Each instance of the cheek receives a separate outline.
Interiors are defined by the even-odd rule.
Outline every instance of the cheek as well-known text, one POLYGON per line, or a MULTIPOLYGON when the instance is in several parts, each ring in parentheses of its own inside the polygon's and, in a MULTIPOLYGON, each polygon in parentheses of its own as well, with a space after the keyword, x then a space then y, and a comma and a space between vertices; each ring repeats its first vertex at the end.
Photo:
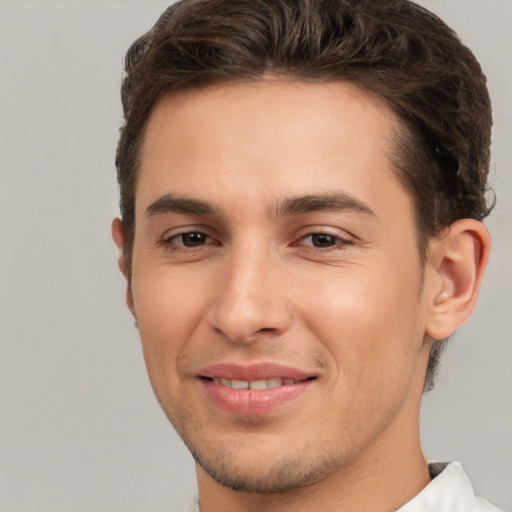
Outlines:
POLYGON ((162 271, 146 272, 140 275, 135 274, 132 285, 137 322, 143 347, 144 354, 150 377, 169 380, 173 378, 178 368, 180 355, 199 324, 203 314, 201 299, 204 295, 197 287, 191 279, 184 279, 162 269, 162 271))
POLYGON ((361 268, 338 269, 327 279, 321 279, 306 286, 309 291, 303 304, 303 317, 308 329, 320 339, 330 353, 337 368, 338 377, 354 390, 369 387, 379 387, 385 379, 400 379, 411 372, 423 340, 422 326, 423 318, 419 296, 421 276, 417 269, 410 269, 406 272, 390 272, 389 267, 386 272, 377 268, 361 268))

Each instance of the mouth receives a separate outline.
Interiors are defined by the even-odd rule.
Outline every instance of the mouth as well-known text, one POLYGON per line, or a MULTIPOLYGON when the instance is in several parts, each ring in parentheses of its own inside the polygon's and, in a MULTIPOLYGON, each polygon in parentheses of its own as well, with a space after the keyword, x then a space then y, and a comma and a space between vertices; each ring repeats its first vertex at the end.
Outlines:
POLYGON ((228 364, 221 364, 213 365, 203 369, 199 373, 198 378, 209 402, 217 408, 232 415, 241 416, 257 416, 268 415, 276 412, 295 402, 302 395, 318 380, 318 375, 283 365, 271 363, 259 363, 250 365, 228 364))

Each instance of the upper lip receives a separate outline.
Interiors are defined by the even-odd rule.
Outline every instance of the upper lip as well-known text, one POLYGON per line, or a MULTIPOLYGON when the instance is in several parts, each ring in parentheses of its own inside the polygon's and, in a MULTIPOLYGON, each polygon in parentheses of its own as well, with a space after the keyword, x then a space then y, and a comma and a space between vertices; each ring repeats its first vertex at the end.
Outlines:
POLYGON ((232 380, 251 381, 275 378, 292 379, 298 381, 306 380, 317 377, 316 374, 278 363, 268 362, 260 362, 258 363, 245 364, 235 363, 219 363, 207 366, 199 370, 198 375, 200 377, 213 379, 214 378, 222 378, 232 380))

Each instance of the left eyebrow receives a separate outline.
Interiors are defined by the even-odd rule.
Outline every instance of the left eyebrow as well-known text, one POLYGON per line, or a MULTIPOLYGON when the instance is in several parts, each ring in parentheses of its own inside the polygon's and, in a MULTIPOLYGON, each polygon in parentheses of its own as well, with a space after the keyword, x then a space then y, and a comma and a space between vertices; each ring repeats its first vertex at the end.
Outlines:
POLYGON ((289 198, 283 200, 279 202, 272 208, 271 217, 298 215, 318 211, 354 211, 376 217, 375 213, 368 205, 349 194, 345 193, 330 193, 332 194, 312 195, 308 195, 289 198))

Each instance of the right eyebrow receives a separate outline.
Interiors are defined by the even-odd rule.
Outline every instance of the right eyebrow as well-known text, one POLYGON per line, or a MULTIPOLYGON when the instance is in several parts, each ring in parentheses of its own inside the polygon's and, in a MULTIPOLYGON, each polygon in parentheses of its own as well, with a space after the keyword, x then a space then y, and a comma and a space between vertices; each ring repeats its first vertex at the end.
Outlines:
POLYGON ((221 216, 221 213, 218 207, 209 202, 190 198, 177 196, 170 194, 166 194, 156 200, 147 207, 145 213, 146 217, 150 217, 155 215, 167 213, 177 213, 192 214, 210 216, 221 216))

